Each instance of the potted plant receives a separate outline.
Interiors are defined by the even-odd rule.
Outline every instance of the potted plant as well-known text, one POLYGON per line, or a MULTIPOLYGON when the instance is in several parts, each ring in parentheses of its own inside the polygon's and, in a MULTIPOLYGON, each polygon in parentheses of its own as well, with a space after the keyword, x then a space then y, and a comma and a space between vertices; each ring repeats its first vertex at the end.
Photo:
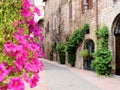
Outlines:
POLYGON ((88 50, 86 49, 80 52, 80 57, 87 57, 88 55, 88 50))

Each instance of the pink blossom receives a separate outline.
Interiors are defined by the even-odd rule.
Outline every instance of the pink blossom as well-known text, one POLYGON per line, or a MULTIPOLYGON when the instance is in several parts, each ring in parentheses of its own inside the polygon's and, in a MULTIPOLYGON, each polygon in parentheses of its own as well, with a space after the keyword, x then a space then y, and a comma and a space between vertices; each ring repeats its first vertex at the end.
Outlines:
POLYGON ((28 62, 26 62, 24 67, 27 71, 34 72, 39 72, 40 68, 35 64, 32 64, 28 62))
POLYGON ((22 70, 23 64, 24 66, 24 61, 22 60, 17 60, 16 59, 15 64, 18 70, 22 70))
POLYGON ((42 15, 40 14, 40 10, 36 7, 34 7, 34 12, 38 14, 38 16, 42 15))
POLYGON ((29 43, 31 44, 28 44, 28 48, 32 51, 34 51, 32 52, 36 51, 34 52, 39 51, 40 47, 39 49, 39 46, 33 43, 29 43))
POLYGON ((33 14, 30 12, 30 8, 26 8, 28 7, 24 8, 23 8, 21 12, 22 16, 27 17, 29 17, 33 14))
POLYGON ((13 21, 13 25, 15 28, 18 24, 18 22, 16 20, 14 23, 13 21))
POLYGON ((39 72, 40 71, 41 71, 43 66, 42 62, 39 60, 37 59, 39 58, 33 58, 32 61, 33 59, 32 64, 36 65, 36 66, 39 72))
POLYGON ((8 74, 8 71, 6 69, 4 64, 2 63, 0 63, 0 81, 1 83, 8 74))
POLYGON ((14 37, 19 43, 26 44, 27 42, 27 40, 25 40, 24 36, 20 35, 17 33, 16 34, 15 32, 14 37))
POLYGON ((0 86, 0 90, 8 90, 8 84, 4 84, 4 86, 0 86))
POLYGON ((39 37, 42 42, 44 41, 43 35, 41 34, 39 34, 39 37))
POLYGON ((29 83, 31 88, 38 86, 37 85, 38 80, 39 82, 39 75, 37 74, 35 75, 30 79, 29 83))
POLYGON ((13 67, 11 66, 9 66, 7 67, 8 73, 12 73, 10 72, 13 71, 13 67))
POLYGON ((24 90, 24 84, 21 77, 17 77, 13 78, 10 78, 8 87, 9 89, 10 90, 24 90))
POLYGON ((28 8, 31 6, 30 0, 23 0, 23 2, 22 6, 28 8))
POLYGON ((45 56, 43 51, 41 49, 40 51, 39 54, 40 52, 40 57, 43 58, 45 57, 43 56, 45 56))
POLYGON ((24 72, 23 74, 24 78, 25 81, 28 82, 29 82, 29 78, 27 74, 27 73, 24 72))
POLYGON ((23 28, 19 27, 18 28, 18 32, 21 34, 19 35, 23 35, 23 28))
POLYGON ((10 51, 15 52, 16 52, 16 45, 10 42, 6 42, 4 45, 4 51, 7 51, 8 54, 10 54, 10 51))

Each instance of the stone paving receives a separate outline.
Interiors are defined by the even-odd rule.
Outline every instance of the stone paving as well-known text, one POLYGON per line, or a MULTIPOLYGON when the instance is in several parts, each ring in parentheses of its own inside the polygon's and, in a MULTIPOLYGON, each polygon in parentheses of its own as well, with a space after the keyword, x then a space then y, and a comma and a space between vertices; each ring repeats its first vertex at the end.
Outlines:
POLYGON ((115 75, 110 77, 98 76, 93 72, 91 71, 83 70, 75 68, 65 65, 61 65, 56 62, 50 61, 43 59, 43 62, 44 66, 43 70, 40 74, 41 77, 37 87, 33 89, 27 88, 25 89, 28 90, 120 90, 120 78, 119 76, 115 76, 115 75))

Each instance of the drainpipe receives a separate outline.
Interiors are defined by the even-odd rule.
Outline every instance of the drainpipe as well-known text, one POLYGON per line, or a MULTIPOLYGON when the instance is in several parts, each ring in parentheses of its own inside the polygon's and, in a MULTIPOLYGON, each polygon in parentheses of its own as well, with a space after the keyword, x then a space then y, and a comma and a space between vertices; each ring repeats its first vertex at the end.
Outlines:
POLYGON ((96 30, 98 30, 98 0, 96 0, 96 30))

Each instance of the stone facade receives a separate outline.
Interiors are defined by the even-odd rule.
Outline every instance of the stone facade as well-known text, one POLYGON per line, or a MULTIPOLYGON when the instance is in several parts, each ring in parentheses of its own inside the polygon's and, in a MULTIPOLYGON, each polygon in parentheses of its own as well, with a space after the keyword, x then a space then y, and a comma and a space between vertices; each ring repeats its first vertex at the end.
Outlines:
POLYGON ((65 42, 74 31, 75 30, 80 27, 87 23, 90 25, 89 34, 86 34, 82 45, 79 46, 76 52, 76 62, 75 66, 78 68, 84 68, 83 65, 83 58, 80 57, 80 51, 82 51, 87 41, 88 41, 92 40, 94 43, 94 49, 96 49, 97 45, 97 39, 95 33, 98 28, 104 25, 107 25, 109 29, 110 36, 109 47, 111 49, 113 56, 113 65, 114 65, 113 69, 115 69, 115 38, 113 34, 113 30, 112 29, 113 23, 116 17, 120 12, 120 0, 109 0, 109 3, 108 0, 44 0, 46 1, 45 12, 45 45, 44 43, 46 58, 49 58, 50 44, 52 42, 56 43, 59 42, 65 42), (72 2, 72 6, 70 6, 71 4, 72 2), (86 5, 87 7, 87 8, 85 7, 86 5), (87 1, 87 5, 86 3, 87 1), (49 25, 49 29, 48 27, 49 25), (73 8, 70 8, 71 7, 73 8))

